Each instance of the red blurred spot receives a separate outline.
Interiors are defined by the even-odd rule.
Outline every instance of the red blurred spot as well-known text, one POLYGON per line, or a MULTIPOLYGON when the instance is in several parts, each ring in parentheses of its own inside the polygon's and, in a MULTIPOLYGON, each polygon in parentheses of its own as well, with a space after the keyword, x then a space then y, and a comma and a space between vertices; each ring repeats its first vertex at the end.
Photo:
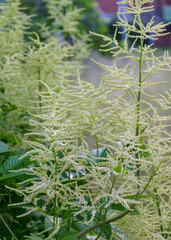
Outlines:
POLYGON ((118 1, 114 0, 96 0, 98 3, 99 7, 103 12, 108 13, 112 13, 117 11, 117 4, 116 2, 118 1))

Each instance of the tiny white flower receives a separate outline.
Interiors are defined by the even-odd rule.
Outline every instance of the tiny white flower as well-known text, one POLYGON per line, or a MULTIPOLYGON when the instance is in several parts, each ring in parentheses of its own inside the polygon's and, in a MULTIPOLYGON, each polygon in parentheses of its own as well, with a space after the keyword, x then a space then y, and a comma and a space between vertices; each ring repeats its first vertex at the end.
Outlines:
POLYGON ((53 132, 53 136, 56 136, 58 134, 59 130, 54 130, 53 132))
POLYGON ((117 142, 116 146, 118 147, 122 147, 122 142, 118 141, 120 142, 117 142))

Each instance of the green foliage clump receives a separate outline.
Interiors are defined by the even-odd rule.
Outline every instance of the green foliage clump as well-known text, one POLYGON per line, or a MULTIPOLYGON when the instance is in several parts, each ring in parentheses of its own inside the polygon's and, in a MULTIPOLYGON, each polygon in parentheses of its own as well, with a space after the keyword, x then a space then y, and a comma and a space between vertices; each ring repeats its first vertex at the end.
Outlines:
MULTIPOLYGON (((30 126, 32 130, 27 135, 27 143, 30 148, 19 160, 29 156, 30 165, 23 166, 14 173, 27 172, 27 178, 20 182, 18 188, 12 185, 6 187, 22 196, 22 201, 10 204, 11 207, 21 206, 26 210, 17 217, 37 216, 39 212, 43 220, 43 229, 37 229, 27 234, 26 239, 75 239, 86 239, 91 236, 97 239, 170 239, 170 199, 170 134, 168 129, 170 118, 165 112, 170 109, 170 90, 158 96, 150 96, 146 90, 156 84, 164 84, 151 82, 150 76, 160 71, 171 71, 171 59, 166 51, 163 56, 157 56, 155 46, 145 44, 146 39, 156 40, 157 36, 166 35, 165 30, 167 24, 161 23, 155 25, 154 18, 145 26, 140 18, 143 13, 152 11, 154 7, 144 5, 152 0, 125 0, 120 3, 128 4, 128 8, 121 6, 118 15, 118 21, 115 25, 116 29, 113 38, 96 33, 91 33, 105 41, 100 50, 110 52, 114 59, 111 66, 95 62, 104 70, 97 89, 91 84, 80 79, 77 54, 78 49, 82 49, 78 43, 81 41, 75 20, 69 29, 67 20, 73 19, 72 14, 78 14, 77 10, 72 12, 70 7, 64 16, 59 15, 64 12, 59 10, 70 5, 71 1, 47 1, 47 5, 50 15, 57 20, 63 30, 63 34, 67 32, 70 36, 71 44, 64 40, 55 42, 55 33, 52 29, 50 36, 47 28, 42 27, 43 36, 49 36, 46 43, 41 42, 38 36, 31 39, 31 44, 25 54, 19 58, 22 65, 20 76, 28 76, 23 78, 26 88, 23 92, 31 101, 27 106, 30 111, 30 126), (120 26, 124 26, 126 37, 122 47, 117 40, 117 34, 121 34, 118 30, 120 26), (89 136, 94 139, 96 149, 89 145, 89 136), (130 24, 127 19, 127 14, 131 14, 134 19, 130 24), (124 67, 119 67, 122 60, 128 63, 124 67), (134 39, 132 45, 128 44, 130 38, 134 39), (78 72, 76 81, 74 73, 78 72), (34 87, 36 95, 32 94, 34 87)), ((17 102, 23 94, 15 96, 17 102)))
POLYGON ((65 38, 69 38, 68 32, 71 32, 71 19, 74 24, 72 17, 74 17, 73 14, 81 12, 77 15, 77 19, 80 21, 76 21, 77 29, 80 33, 91 31, 96 31, 104 33, 108 30, 103 21, 100 17, 100 15, 96 8, 98 2, 90 0, 84 1, 85 0, 60 1, 51 1, 49 6, 48 1, 40 0, 36 1, 32 0, 22 0, 21 3, 24 12, 28 15, 33 15, 32 20, 37 24, 32 24, 30 27, 31 31, 40 32, 40 26, 42 23, 51 29, 58 30, 62 30, 61 25, 65 25, 68 30, 65 34, 65 38), (55 14, 49 15, 49 10, 54 13, 55 14), (65 16, 62 16, 64 12, 65 16), (58 19, 60 21, 55 21, 58 19), (67 11, 66 9, 67 6, 67 11), (74 13, 73 11, 74 8, 74 13))

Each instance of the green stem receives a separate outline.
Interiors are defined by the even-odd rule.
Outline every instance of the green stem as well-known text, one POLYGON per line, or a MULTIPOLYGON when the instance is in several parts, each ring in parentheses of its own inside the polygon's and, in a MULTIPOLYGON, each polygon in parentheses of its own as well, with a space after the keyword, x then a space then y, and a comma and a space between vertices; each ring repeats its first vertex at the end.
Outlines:
MULTIPOLYGON (((37 71, 38 75, 38 82, 39 80, 38 85, 38 90, 40 93, 42 89, 41 88, 42 86, 40 81, 41 79, 41 74, 40 61, 39 54, 38 56, 38 61, 37 59, 38 63, 38 73, 37 71)), ((38 98, 39 102, 39 106, 41 109, 42 105, 41 100, 41 96, 39 94, 39 100, 38 98)), ((39 46, 37 46, 37 53, 38 55, 39 46)))
MULTIPOLYGON (((99 147, 97 134, 95 132, 95 139, 96 145, 97 155, 97 159, 99 156, 99 147)), ((100 218, 101 220, 102 212, 102 199, 100 199, 100 205, 101 203, 100 212, 100 218)), ((93 116, 93 120, 94 122, 94 118, 93 116)))
MULTIPOLYGON (((139 139, 139 145, 143 144, 142 143, 142 136, 140 132, 140 108, 141 94, 142 78, 142 55, 144 39, 141 39, 140 53, 139 64, 139 76, 138 93, 137 97, 136 112, 137 117, 136 122, 137 122, 136 125, 136 137, 140 138, 139 139)), ((139 176, 140 174, 140 169, 139 171, 140 165, 141 164, 137 163, 137 167, 136 176, 139 176)), ((139 159, 140 155, 139 150, 138 151, 135 155, 136 159, 139 159)), ((138 187, 139 189, 139 184, 138 187)))
MULTIPOLYGON (((99 147, 98 138, 96 132, 95 121, 94 116, 92 110, 91 112, 93 123, 93 127, 95 131, 95 135, 93 136, 95 136, 95 140, 97 153, 97 161, 99 157, 99 147)), ((102 199, 100 199, 100 205, 101 203, 100 212, 100 218, 101 220, 102 212, 102 199)))
MULTIPOLYGON (((42 105, 41 100, 41 96, 39 94, 39 106, 41 109, 42 105)), ((40 93, 42 89, 41 86, 42 88, 40 81, 39 80, 38 90, 39 88, 39 93, 40 93)), ((40 70, 39 71, 40 73, 40 70)))
POLYGON ((167 232, 169 233, 167 233, 165 238, 168 239, 169 236, 171 236, 170 232, 171 226, 171 222, 170 222, 168 227, 168 231, 167 232))
POLYGON ((0 215, 0 217, 2 221, 11 234, 15 240, 17 240, 16 236, 14 234, 8 225, 5 221, 3 217, 0 215))
MULTIPOLYGON (((56 193, 57 187, 55 183, 55 191, 54 206, 54 216, 53 223, 54 229, 57 224, 58 222, 58 217, 57 202, 57 194, 56 193)), ((53 147, 53 150, 55 162, 55 176, 57 176, 57 170, 58 164, 57 160, 55 147, 53 147)), ((55 236, 54 239, 55 240, 55 236)))
POLYGON ((97 155, 97 159, 99 156, 99 148, 97 135, 95 132, 95 137, 96 145, 97 155))
MULTIPOLYGON (((161 219, 161 217, 162 215, 160 205, 159 196, 157 194, 157 190, 158 189, 154 188, 156 203, 158 211, 158 214, 161 219)), ((160 226, 160 227, 162 234, 163 238, 164 236, 164 230, 162 222, 160 226)))
MULTIPOLYGON (((84 231, 77 235, 77 239, 79 239, 89 232, 95 229, 96 228, 101 227, 103 225, 103 221, 102 221, 98 223, 97 223, 86 229, 84 231)), ((118 220, 126 215, 131 211, 129 210, 127 210, 125 211, 120 214, 119 214, 112 218, 105 221, 105 224, 107 224, 115 221, 118 220)), ((129 207, 132 208, 136 205, 134 204, 133 204, 129 207)))
MULTIPOLYGON (((71 176, 71 172, 70 165, 68 171, 69 177, 68 175, 69 179, 69 184, 70 186, 71 176)), ((70 231, 71 227, 71 217, 69 217, 68 224, 68 231, 70 231)), ((68 211, 70 215, 70 205, 68 205, 68 211)))

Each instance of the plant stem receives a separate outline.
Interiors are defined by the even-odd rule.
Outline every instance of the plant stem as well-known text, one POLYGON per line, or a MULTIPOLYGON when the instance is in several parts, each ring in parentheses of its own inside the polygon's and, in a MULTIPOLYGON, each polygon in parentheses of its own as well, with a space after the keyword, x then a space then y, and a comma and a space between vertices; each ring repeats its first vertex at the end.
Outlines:
MULTIPOLYGON (((38 89, 39 93, 41 93, 42 89, 42 85, 40 81, 41 79, 41 70, 39 65, 38 70, 38 78, 39 82, 38 85, 38 89)), ((39 95, 39 108, 41 108, 42 107, 41 98, 40 94, 39 95)), ((40 65, 40 61, 38 57, 38 62, 40 65)))
MULTIPOLYGON (((41 96, 39 95, 39 106, 41 109, 42 105, 41 100, 41 96)), ((41 84, 39 80, 38 90, 39 88, 39 94, 41 92, 41 84)), ((39 70, 39 72, 40 72, 40 71, 39 70)))
MULTIPOLYGON (((70 165, 68 171, 69 177, 68 175, 69 179, 69 184, 70 186, 71 176, 71 172, 70 165)), ((70 231, 71 227, 71 217, 69 217, 68 224, 68 231, 70 231)), ((70 215, 70 205, 68 205, 68 211, 70 215)))
POLYGON ((165 237, 167 240, 169 236, 171 236, 170 232, 171 226, 171 222, 170 222, 168 227, 168 231, 166 232, 168 232, 165 237))
POLYGON ((5 221, 3 217, 0 215, 0 217, 2 221, 11 234, 15 240, 17 240, 16 236, 14 234, 8 225, 5 221))
POLYGON ((97 155, 97 159, 99 156, 99 150, 98 141, 97 134, 95 132, 95 137, 96 145, 97 155))
MULTIPOLYGON (((58 217, 57 204, 57 197, 56 192, 57 188, 55 183, 55 192, 54 207, 54 213, 53 226, 55 227, 57 225, 58 221, 58 217)), ((55 162, 55 176, 57 176, 57 170, 58 164, 57 160, 55 147, 53 147, 54 156, 55 162)), ((55 240, 55 236, 54 239, 55 240)))
MULTIPOLYGON (((161 219, 162 214, 161 213, 160 205, 159 196, 157 194, 157 190, 158 189, 154 188, 156 203, 158 211, 158 214, 161 219)), ((164 236, 164 230, 162 222, 160 226, 160 227, 162 234, 163 238, 164 236)))
MULTIPOLYGON (((97 155, 97 161, 99 157, 99 146, 98 139, 96 131, 95 122, 94 116, 92 110, 91 113, 93 122, 93 126, 95 131, 95 136, 94 134, 95 138, 96 147, 97 155)), ((100 212, 100 219, 102 215, 102 199, 100 199, 100 205, 101 203, 100 212)))
MULTIPOLYGON (((38 76, 38 82, 39 80, 38 85, 38 89, 39 93, 40 93, 42 89, 40 88, 42 87, 41 84, 40 79, 41 81, 41 74, 40 61, 39 54, 38 56, 38 60, 37 58, 38 66, 38 72, 37 70, 38 76)), ((39 106, 41 109, 42 105, 41 101, 41 97, 39 94, 39 106)), ((37 49, 37 53, 38 55, 39 46, 38 44, 37 49)))
MULTIPOLYGON (((101 227, 103 225, 103 221, 102 221, 98 223, 97 223, 90 227, 86 229, 81 233, 77 235, 77 239, 79 239, 89 232, 95 229, 96 228, 101 227)), ((105 221, 105 224, 107 224, 115 221, 118 220, 126 215, 131 211, 129 210, 124 211, 123 213, 119 214, 112 218, 105 221)), ((131 208, 135 206, 135 204, 133 204, 129 207, 131 208)))
MULTIPOLYGON (((97 155, 97 159, 99 156, 99 151, 98 138, 96 132, 95 135, 95 139, 96 145, 97 155)), ((100 205, 101 203, 100 212, 100 218, 101 220, 102 212, 102 199, 100 199, 100 205)), ((94 118, 93 116, 93 120, 94 122, 94 118)))
MULTIPOLYGON (((137 117, 136 122, 137 122, 136 125, 136 137, 140 138, 139 139, 139 147, 142 143, 142 136, 140 132, 140 109, 141 93, 142 77, 142 54, 144 39, 141 39, 140 51, 139 66, 139 76, 138 93, 137 97, 136 112, 137 117)), ((140 165, 138 162, 137 165, 136 176, 139 176, 140 175, 140 171, 139 169, 140 165)), ((136 159, 139 159, 139 154, 140 156, 139 149, 138 151, 135 155, 136 159)), ((139 184, 138 187, 139 189, 139 184)))

